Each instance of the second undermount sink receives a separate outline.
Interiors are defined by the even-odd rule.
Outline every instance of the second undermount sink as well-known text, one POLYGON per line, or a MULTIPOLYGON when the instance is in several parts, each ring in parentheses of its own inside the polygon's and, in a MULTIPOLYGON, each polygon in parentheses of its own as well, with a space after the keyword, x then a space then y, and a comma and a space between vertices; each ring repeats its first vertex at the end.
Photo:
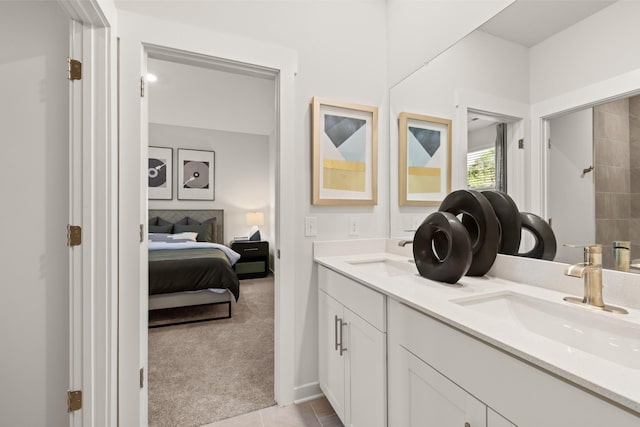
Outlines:
POLYGON ((574 348, 632 369, 640 369, 640 325, 627 321, 596 313, 587 308, 570 306, 563 303, 557 303, 513 292, 503 292, 498 294, 452 300, 455 303, 470 309, 515 325, 527 331, 566 345, 569 352, 574 348))
POLYGON ((404 275, 410 275, 417 274, 417 269, 412 260, 407 260, 403 261, 385 258, 379 258, 377 259, 355 260, 347 261, 348 264, 362 268, 366 273, 380 275, 387 277, 392 277, 404 275))

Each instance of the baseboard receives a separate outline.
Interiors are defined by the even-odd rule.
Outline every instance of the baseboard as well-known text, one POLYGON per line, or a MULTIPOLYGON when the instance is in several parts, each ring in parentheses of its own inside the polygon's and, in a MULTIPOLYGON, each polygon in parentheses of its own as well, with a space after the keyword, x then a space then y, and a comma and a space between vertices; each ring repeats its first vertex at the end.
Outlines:
POLYGON ((314 382, 295 387, 294 390, 294 403, 297 404, 318 398, 324 395, 321 390, 318 382, 314 382))

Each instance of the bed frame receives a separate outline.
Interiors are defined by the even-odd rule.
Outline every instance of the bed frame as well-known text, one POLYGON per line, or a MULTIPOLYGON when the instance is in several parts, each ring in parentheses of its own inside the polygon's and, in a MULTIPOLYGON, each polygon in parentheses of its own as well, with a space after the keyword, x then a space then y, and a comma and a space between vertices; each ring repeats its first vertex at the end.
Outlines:
MULTIPOLYGON (((149 296, 149 311, 154 310, 199 305, 217 305, 226 304, 228 307, 228 315, 220 317, 208 318, 149 326, 150 328, 154 328, 168 326, 231 318, 233 296, 229 290, 223 293, 217 293, 206 289, 198 291, 177 292, 173 293, 152 295, 149 296)), ((187 216, 201 222, 212 218, 216 218, 216 243, 224 244, 224 211, 219 209, 213 210, 161 210, 156 209, 148 211, 148 217, 152 218, 156 216, 168 221, 174 223, 187 216)))

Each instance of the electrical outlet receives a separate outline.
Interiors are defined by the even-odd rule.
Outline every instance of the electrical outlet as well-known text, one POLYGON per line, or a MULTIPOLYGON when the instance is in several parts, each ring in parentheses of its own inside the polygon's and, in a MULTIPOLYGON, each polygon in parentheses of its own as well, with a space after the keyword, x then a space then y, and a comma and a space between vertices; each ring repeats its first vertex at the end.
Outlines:
POLYGON ((309 237, 313 236, 317 236, 317 218, 315 217, 305 217, 305 236, 309 237))
POLYGON ((355 216, 350 216, 349 219, 349 235, 352 236, 359 236, 360 234, 360 226, 359 217, 355 216))

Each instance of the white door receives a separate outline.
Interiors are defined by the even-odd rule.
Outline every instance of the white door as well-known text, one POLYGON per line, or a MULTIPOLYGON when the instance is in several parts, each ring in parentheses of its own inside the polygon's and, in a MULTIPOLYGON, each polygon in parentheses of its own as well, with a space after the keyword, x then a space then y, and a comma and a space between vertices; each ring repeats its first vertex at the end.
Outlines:
POLYGON ((354 427, 386 427, 386 335, 348 309, 344 307, 345 333, 343 342, 346 349, 347 365, 345 374, 347 400, 345 406, 348 412, 347 419, 348 425, 354 427))
POLYGON ((0 384, 0 426, 62 426, 70 424, 66 408, 66 392, 69 386, 69 270, 69 250, 66 245, 66 227, 69 215, 69 117, 68 82, 65 77, 65 61, 69 51, 69 19, 56 2, 0 2, 0 53, 0 128, 2 132, 2 149, 0 173, 1 196, 0 221, 4 224, 0 246, 0 264, 2 291, 0 302, 0 384))
POLYGON ((582 245, 595 243, 595 191, 593 171, 583 174, 583 170, 593 166, 592 140, 593 126, 592 109, 587 109, 552 119, 549 124, 549 131, 551 142, 548 151, 548 215, 552 220, 552 226, 558 245, 555 261, 573 263, 582 261, 583 254, 580 249, 564 247, 563 244, 582 245))
POLYGON ((411 353, 403 347, 397 345, 393 350, 394 362, 390 366, 389 377, 394 376, 393 386, 389 390, 389 400, 393 399, 389 421, 389 426, 424 427, 465 427, 467 423, 471 427, 486 427, 486 406, 411 353))
POLYGON ((321 389, 341 420, 345 423, 345 363, 346 353, 340 354, 339 343, 342 335, 340 322, 343 321, 343 306, 335 300, 322 291, 319 291, 319 377, 321 389))

